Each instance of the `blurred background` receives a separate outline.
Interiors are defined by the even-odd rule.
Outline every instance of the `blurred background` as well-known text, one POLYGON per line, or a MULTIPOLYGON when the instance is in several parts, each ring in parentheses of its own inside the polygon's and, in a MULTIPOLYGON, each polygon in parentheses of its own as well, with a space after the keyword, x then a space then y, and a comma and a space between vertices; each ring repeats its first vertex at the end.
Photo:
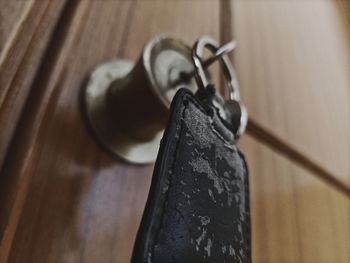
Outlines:
MULTIPOLYGON (((253 120, 275 137, 279 138, 327 171, 347 190, 350 185, 350 0, 106 0, 0 0, 0 262, 129 262, 134 241, 149 189, 153 165, 139 166, 130 165, 112 157, 93 140, 81 116, 79 95, 89 73, 99 64, 117 57, 137 60, 144 45, 158 33, 170 33, 191 45, 202 35, 209 35, 224 43, 234 38, 238 45, 232 56, 240 84, 241 96, 253 120)), ((238 142, 246 156, 250 170, 252 229, 252 253, 254 262, 350 262, 350 202, 349 195, 321 179, 284 155, 246 133, 238 142)))

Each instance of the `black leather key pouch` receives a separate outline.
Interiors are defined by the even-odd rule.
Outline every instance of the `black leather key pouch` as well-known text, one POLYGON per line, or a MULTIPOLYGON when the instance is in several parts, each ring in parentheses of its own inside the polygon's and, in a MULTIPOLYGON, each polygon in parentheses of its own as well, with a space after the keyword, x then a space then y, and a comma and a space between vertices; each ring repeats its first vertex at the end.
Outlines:
POLYGON ((182 88, 177 92, 170 109, 170 117, 162 140, 153 175, 151 187, 143 217, 134 248, 132 262, 138 263, 199 262, 250 262, 250 227, 248 173, 245 159, 235 143, 235 135, 227 121, 220 115, 219 111, 208 94, 197 96, 182 88))

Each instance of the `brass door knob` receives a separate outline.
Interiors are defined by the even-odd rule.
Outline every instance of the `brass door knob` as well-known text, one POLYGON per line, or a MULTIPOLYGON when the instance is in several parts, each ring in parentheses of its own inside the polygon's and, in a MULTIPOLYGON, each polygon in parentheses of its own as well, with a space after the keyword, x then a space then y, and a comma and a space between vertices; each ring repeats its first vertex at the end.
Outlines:
POLYGON ((85 90, 84 99, 86 117, 95 136, 107 150, 126 161, 137 164, 151 163, 155 161, 161 137, 167 120, 170 103, 177 90, 185 85, 189 89, 194 91, 198 88, 194 78, 181 78, 182 73, 191 72, 195 69, 191 58, 191 48, 180 40, 165 36, 157 36, 145 46, 139 59, 135 64, 129 60, 117 59, 98 66, 92 73, 85 90))

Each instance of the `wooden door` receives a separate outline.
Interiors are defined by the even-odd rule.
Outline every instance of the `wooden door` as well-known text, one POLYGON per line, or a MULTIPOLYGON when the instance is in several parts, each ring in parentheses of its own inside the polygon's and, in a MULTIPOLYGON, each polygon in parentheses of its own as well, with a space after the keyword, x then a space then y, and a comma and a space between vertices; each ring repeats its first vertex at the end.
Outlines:
MULTIPOLYGON (((119 57, 136 60, 144 44, 157 33, 168 32, 191 44, 200 36, 206 34, 224 42, 233 37, 239 42, 234 60, 241 86, 242 97, 252 118, 262 127, 284 141, 327 170, 345 187, 350 187, 350 20, 348 1, 294 0, 277 1, 243 0, 129 0, 82 0, 78 1, 58 0, 0 0, 0 258, 0 262, 129 262, 134 241, 149 189, 153 166, 135 166, 127 164, 113 157, 95 143, 82 118, 78 95, 89 73, 99 63, 119 57)), ((345 194, 296 163, 247 134, 239 142, 247 157, 250 170, 253 262, 350 262, 350 201, 345 194)))

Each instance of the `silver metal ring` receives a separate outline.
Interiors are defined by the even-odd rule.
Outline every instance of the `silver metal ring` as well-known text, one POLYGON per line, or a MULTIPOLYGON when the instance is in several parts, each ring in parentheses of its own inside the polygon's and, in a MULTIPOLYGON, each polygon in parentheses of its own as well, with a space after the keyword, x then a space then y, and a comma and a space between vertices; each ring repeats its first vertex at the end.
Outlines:
MULTIPOLYGON (((227 86, 229 90, 229 100, 233 100, 238 101, 240 100, 239 88, 235 72, 231 62, 222 46, 220 49, 218 42, 211 38, 207 36, 202 36, 194 45, 192 51, 192 59, 194 64, 195 70, 195 77, 198 84, 199 88, 205 89, 209 83, 207 79, 203 65, 203 59, 204 49, 207 48, 216 56, 217 52, 221 54, 219 59, 221 63, 224 75, 227 81, 227 86)), ((227 48, 232 49, 232 46, 226 44, 227 48)))

